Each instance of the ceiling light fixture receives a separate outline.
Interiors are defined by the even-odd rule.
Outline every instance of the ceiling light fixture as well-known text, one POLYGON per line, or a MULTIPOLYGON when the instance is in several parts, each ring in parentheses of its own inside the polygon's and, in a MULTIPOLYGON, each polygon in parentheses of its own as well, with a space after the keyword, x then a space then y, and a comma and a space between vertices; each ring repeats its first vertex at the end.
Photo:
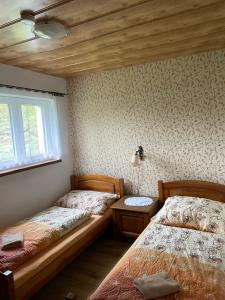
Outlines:
POLYGON ((35 17, 33 12, 29 11, 22 11, 21 14, 21 22, 31 27, 31 30, 37 37, 45 39, 55 39, 65 37, 69 34, 69 28, 57 21, 51 20, 45 19, 47 20, 39 20, 35 21, 35 17))
POLYGON ((34 26, 35 22, 35 16, 33 12, 31 11, 25 11, 27 10, 21 12, 21 22, 26 25, 30 26, 34 26))
POLYGON ((55 39, 64 37, 68 35, 69 31, 69 29, 65 27, 62 23, 55 21, 39 21, 41 22, 36 22, 32 29, 32 31, 37 37, 45 39, 55 39))

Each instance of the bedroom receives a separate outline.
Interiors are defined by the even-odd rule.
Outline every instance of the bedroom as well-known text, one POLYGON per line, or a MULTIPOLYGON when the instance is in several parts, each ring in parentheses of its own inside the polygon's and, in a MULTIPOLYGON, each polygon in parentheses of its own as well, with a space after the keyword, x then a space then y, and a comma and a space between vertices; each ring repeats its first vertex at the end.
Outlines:
MULTIPOLYGON (((158 199, 159 195, 158 181, 169 182, 184 180, 198 180, 199 187, 191 185, 190 189, 185 185, 176 188, 175 194, 168 194, 164 199, 170 196, 191 196, 224 202, 225 168, 224 140, 225 122, 225 49, 225 1, 207 0, 113 0, 109 1, 95 0, 67 0, 10 1, 0 0, 0 8, 0 167, 0 194, 1 198, 0 225, 3 231, 20 221, 35 216, 53 206, 58 200, 72 189, 86 189, 112 193, 120 197, 127 195, 152 197, 158 199), (106 177, 75 177, 70 181, 70 175, 82 176, 92 174, 102 175, 106 177), (216 183, 212 187, 204 182, 216 183)), ((34 274, 25 273, 23 264, 16 270, 0 279, 4 299, 50 299, 50 290, 55 299, 63 299, 67 296, 81 300, 94 294, 97 288, 79 294, 79 288, 85 290, 71 279, 69 284, 63 283, 65 290, 53 292, 53 286, 67 280, 65 269, 67 264, 61 261, 62 255, 68 255, 68 262, 73 259, 74 263, 83 257, 91 256, 90 251, 100 245, 110 253, 109 245, 117 256, 112 259, 104 276, 97 273, 99 285, 115 264, 148 224, 150 219, 164 204, 157 202, 157 208, 123 206, 118 200, 107 218, 93 219, 97 227, 87 227, 94 232, 85 239, 85 234, 81 232, 82 240, 73 253, 62 252, 57 261, 61 267, 56 276, 56 263, 45 277, 40 270, 34 274), (107 229, 106 237, 97 239, 107 229)), ((224 249, 220 254, 223 258, 219 268, 224 268, 224 249)), ((33 256, 33 265, 26 264, 35 269, 37 261, 33 256)), ((84 221, 75 232, 90 222, 84 221)), ((224 299, 220 295, 215 294, 213 299, 224 299)), ((179 293, 164 298, 179 297, 179 293)), ((68 267, 72 275, 75 271, 72 267, 68 267)), ((208 299, 209 291, 201 299, 208 299)), ((209 231, 197 230, 203 235, 209 231)), ((138 299, 144 299, 139 291, 138 299)), ((65 233, 64 242, 70 233, 65 233)), ((221 282, 225 275, 220 273, 221 282)), ((199 295, 191 298, 200 300, 199 295)), ((196 229, 192 223, 190 230, 196 229)), ((207 234, 223 236, 218 233, 207 234)), ((106 255, 100 251, 102 258, 106 255)), ((76 281, 80 282, 77 274, 76 281)))

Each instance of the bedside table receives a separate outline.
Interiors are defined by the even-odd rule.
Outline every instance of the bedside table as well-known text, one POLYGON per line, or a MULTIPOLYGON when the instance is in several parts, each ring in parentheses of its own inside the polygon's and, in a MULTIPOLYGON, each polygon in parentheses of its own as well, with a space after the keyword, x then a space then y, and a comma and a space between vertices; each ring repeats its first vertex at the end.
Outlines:
POLYGON ((111 207, 113 211, 113 218, 114 234, 115 238, 125 237, 128 238, 137 238, 149 223, 151 219, 156 213, 158 210, 158 201, 156 197, 151 197, 154 201, 153 203, 147 206, 129 206, 124 203, 126 198, 137 197, 133 196, 126 195, 128 196, 123 197, 113 204, 111 207))

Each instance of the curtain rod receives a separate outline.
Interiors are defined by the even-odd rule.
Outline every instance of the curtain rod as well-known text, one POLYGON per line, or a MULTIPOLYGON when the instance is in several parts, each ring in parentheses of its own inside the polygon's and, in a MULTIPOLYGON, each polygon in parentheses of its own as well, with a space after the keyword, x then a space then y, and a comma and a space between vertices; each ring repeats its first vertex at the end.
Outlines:
POLYGON ((0 87, 12 88, 13 89, 23 90, 35 92, 38 92, 50 94, 54 96, 64 97, 65 96, 69 94, 63 93, 58 92, 50 91, 35 89, 28 88, 17 86, 12 85, 0 84, 0 87))

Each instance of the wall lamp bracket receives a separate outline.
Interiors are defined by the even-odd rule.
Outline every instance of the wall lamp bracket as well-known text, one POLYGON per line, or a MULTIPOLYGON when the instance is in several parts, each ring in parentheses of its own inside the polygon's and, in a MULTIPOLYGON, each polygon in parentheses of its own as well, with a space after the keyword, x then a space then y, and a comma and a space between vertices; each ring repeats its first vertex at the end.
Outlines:
POLYGON ((144 155, 144 151, 142 146, 139 146, 138 149, 135 154, 138 155, 140 160, 143 161, 145 156, 144 155))
POLYGON ((131 165, 134 167, 139 167, 141 163, 141 161, 143 161, 145 157, 143 147, 141 146, 139 146, 137 151, 133 154, 131 161, 131 165))

